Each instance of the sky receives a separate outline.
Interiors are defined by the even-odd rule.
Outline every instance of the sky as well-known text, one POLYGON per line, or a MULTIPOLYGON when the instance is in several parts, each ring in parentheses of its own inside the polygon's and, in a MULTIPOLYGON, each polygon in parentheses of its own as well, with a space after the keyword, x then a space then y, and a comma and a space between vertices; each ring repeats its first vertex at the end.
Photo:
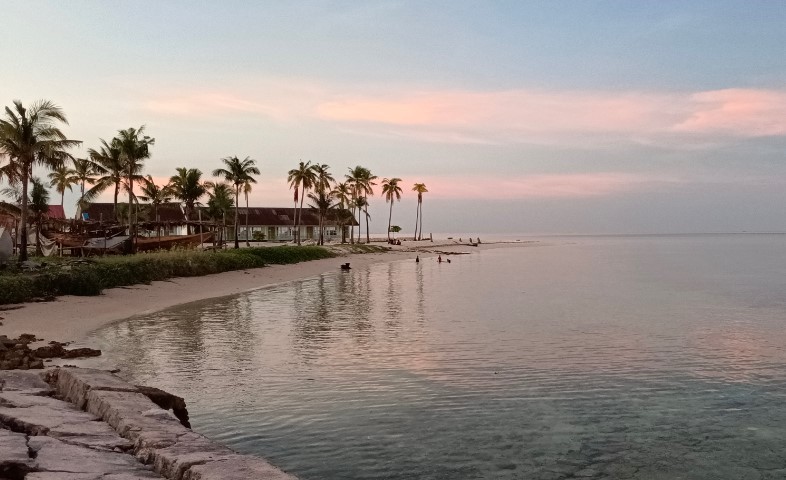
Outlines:
MULTIPOLYGON (((4 21, 0 29, 0 103, 51 99, 68 114, 67 136, 85 142, 76 157, 122 129, 143 125, 156 142, 145 171, 163 182, 179 167, 200 168, 207 176, 228 156, 255 158, 262 172, 249 200, 256 206, 290 206, 293 200, 285 176, 301 160, 327 164, 339 179, 354 165, 363 165, 381 178, 402 177, 405 196, 393 206, 393 223, 412 233, 417 199, 411 185, 424 182, 424 232, 503 233, 662 233, 786 231, 786 3, 763 0, 731 1, 380 1, 87 1, 1 0, 4 21)), ((372 233, 386 231, 389 208, 378 192, 371 202, 372 233)), ((65 211, 73 213, 77 195, 67 194, 65 211)))

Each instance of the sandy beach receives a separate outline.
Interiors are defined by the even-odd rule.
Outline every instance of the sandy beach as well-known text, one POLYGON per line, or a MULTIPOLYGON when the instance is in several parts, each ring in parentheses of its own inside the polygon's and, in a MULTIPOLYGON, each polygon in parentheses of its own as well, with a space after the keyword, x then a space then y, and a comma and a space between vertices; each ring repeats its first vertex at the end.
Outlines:
POLYGON ((262 268, 228 272, 200 277, 176 278, 147 285, 139 285, 105 290, 102 295, 93 297, 63 296, 51 302, 29 303, 15 309, 0 311, 0 317, 4 317, 0 333, 13 338, 23 333, 30 333, 46 341, 80 342, 91 332, 108 324, 138 315, 147 314, 178 305, 201 300, 235 294, 259 288, 310 277, 337 270, 341 263, 349 262, 356 268, 375 263, 415 258, 419 254, 423 259, 435 256, 441 251, 456 253, 471 253, 498 247, 533 245, 528 244, 490 243, 473 247, 449 241, 422 242, 406 242, 401 246, 393 246, 388 252, 346 255, 341 257, 300 263, 291 265, 274 265, 262 268))

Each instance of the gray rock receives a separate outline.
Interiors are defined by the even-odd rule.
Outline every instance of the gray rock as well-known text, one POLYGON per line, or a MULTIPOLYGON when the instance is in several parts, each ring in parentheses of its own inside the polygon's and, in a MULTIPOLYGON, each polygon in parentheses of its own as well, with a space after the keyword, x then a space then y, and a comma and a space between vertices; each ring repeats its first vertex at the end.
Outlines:
POLYGON ((0 478, 13 478, 10 474, 18 474, 30 471, 34 465, 34 461, 29 456, 26 435, 9 431, 0 428, 0 478))
POLYGON ((42 471, 61 472, 75 474, 94 474, 103 475, 113 473, 133 474, 139 476, 145 475, 149 478, 150 470, 141 465, 131 456, 126 454, 100 451, 65 443, 57 439, 43 436, 29 437, 28 447, 35 452, 36 470, 42 471))

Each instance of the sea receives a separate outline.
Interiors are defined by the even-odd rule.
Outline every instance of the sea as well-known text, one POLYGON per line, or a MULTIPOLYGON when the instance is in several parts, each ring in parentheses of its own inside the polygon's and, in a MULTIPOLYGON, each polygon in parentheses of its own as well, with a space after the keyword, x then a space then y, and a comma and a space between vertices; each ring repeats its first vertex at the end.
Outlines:
POLYGON ((232 296, 209 299, 114 324, 97 331, 88 342, 104 350, 101 363, 118 367, 135 382, 162 388, 186 398, 194 429, 243 453, 258 455, 303 479, 784 479, 786 470, 786 234, 712 235, 588 236, 523 237, 464 255, 442 255, 452 262, 402 260, 335 272, 232 296))

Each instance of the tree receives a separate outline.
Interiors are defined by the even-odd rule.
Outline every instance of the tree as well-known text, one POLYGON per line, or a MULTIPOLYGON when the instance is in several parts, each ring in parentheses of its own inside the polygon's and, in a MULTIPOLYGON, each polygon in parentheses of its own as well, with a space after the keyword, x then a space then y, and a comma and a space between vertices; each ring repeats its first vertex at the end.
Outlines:
MULTIPOLYGON (((176 168, 177 174, 170 178, 170 188, 172 195, 184 204, 186 220, 190 222, 195 205, 201 197, 207 193, 207 187, 201 180, 202 172, 198 169, 176 168)), ((187 224, 187 234, 191 234, 190 225, 187 224)))
POLYGON ((77 158, 73 159, 74 171, 74 175, 80 186, 80 197, 78 203, 78 207, 83 208, 84 206, 85 188, 86 184, 94 184, 96 172, 94 163, 89 156, 87 158, 81 159, 77 158))
POLYGON ((239 249, 238 222, 238 209, 240 190, 245 183, 256 183, 256 180, 250 175, 257 175, 261 173, 255 165, 255 160, 247 157, 241 161, 237 156, 220 159, 224 162, 226 168, 215 169, 212 174, 217 177, 222 177, 234 186, 235 200, 234 237, 234 248, 239 249))
POLYGON ((216 223, 222 221, 222 227, 219 231, 218 240, 219 245, 223 244, 224 239, 223 235, 226 225, 226 214, 233 208, 232 189, 230 185, 222 183, 205 182, 207 188, 206 192, 209 197, 207 204, 207 213, 216 223))
POLYGON ((398 184, 402 179, 394 177, 390 179, 386 178, 382 180, 382 192, 386 201, 390 203, 389 222, 387 232, 388 241, 390 241, 390 232, 392 217, 392 210, 394 201, 400 201, 402 190, 398 184))
POLYGON ((334 199, 333 192, 326 189, 320 189, 314 193, 309 193, 308 197, 313 201, 308 205, 317 210, 319 221, 319 236, 318 245, 324 245, 324 232, 325 220, 329 211, 335 206, 333 202, 334 199))
POLYGON ((32 186, 30 194, 29 204, 30 210, 33 215, 33 221, 36 227, 36 256, 42 256, 43 254, 41 247, 40 234, 44 216, 48 213, 49 207, 49 193, 40 179, 33 177, 31 181, 32 186))
MULTIPOLYGON (((401 227, 397 225, 392 225, 394 226, 389 227, 389 232, 395 233, 399 233, 401 231, 401 227)), ((394 237, 395 239, 395 234, 394 237)))
POLYGON ((71 158, 67 150, 79 145, 80 141, 67 139, 58 126, 60 124, 68 124, 66 116, 62 110, 51 101, 43 100, 36 102, 29 108, 25 108, 19 100, 14 100, 13 108, 5 107, 5 118, 0 119, 0 151, 9 159, 9 165, 4 167, 6 172, 11 172, 15 180, 21 183, 22 192, 21 211, 21 249, 19 257, 20 262, 27 260, 28 185, 34 163, 50 167, 55 167, 64 163, 66 159, 71 158))
MULTIPOLYGON (((373 196, 374 181, 378 177, 371 174, 370 170, 361 166, 357 166, 354 168, 350 168, 350 173, 345 175, 346 181, 352 185, 354 194, 353 199, 356 207, 358 205, 357 198, 364 198, 362 204, 365 209, 366 222, 367 244, 370 240, 368 220, 370 217, 368 214, 368 205, 367 196, 373 196)), ((358 228, 358 243, 360 240, 360 225, 358 228)), ((358 218, 360 218, 360 207, 358 207, 358 218)))
POLYGON ((101 193, 109 187, 114 187, 113 204, 113 210, 114 220, 118 220, 118 197, 124 176, 125 165, 122 157, 122 153, 114 140, 109 143, 100 138, 101 145, 98 150, 92 149, 88 149, 88 154, 93 163, 94 173, 100 177, 94 180, 94 186, 82 196, 83 202, 91 202, 101 193))
MULTIPOLYGON (((352 188, 348 182, 342 182, 336 184, 332 192, 333 195, 338 202, 339 208, 337 215, 337 223, 341 229, 342 239, 342 243, 346 243, 345 231, 344 227, 346 223, 348 208, 352 201, 352 197, 353 193, 352 188)), ((354 222, 352 222, 352 226, 354 227, 354 222)))
MULTIPOLYGON (((367 211, 367 201, 366 197, 360 196, 354 199, 354 205, 358 211, 358 215, 364 212, 364 207, 366 207, 365 214, 368 220, 369 215, 367 211)), ((361 232, 360 227, 360 216, 358 216, 358 235, 357 242, 360 243, 360 236, 361 232)))
POLYGON ((295 192, 295 206, 296 210, 294 222, 295 236, 298 245, 301 245, 300 228, 300 224, 303 202, 307 190, 313 187, 317 180, 317 175, 314 170, 313 166, 310 165, 310 161, 304 163, 300 161, 299 166, 289 171, 287 180, 290 184, 290 188, 294 188, 295 192), (302 188, 302 193, 300 196, 300 206, 298 209, 298 187, 302 188))
POLYGON ((250 248, 249 235, 249 200, 248 198, 249 194, 252 190, 252 183, 256 183, 256 181, 252 179, 249 179, 243 184, 242 189, 244 194, 246 207, 245 218, 246 242, 246 246, 250 248))
MULTIPOLYGON (((151 175, 142 178, 141 191, 142 195, 138 196, 138 199, 146 202, 150 202, 153 210, 153 221, 159 222, 158 211, 159 206, 170 201, 172 197, 172 193, 169 184, 159 187, 154 181, 151 175)), ((160 224, 157 228, 159 236, 160 234, 160 224)))
MULTIPOLYGON (((154 145, 155 139, 143 134, 146 126, 142 125, 138 129, 130 128, 118 131, 118 135, 115 140, 125 164, 126 172, 126 185, 128 190, 129 200, 129 210, 128 215, 129 235, 134 236, 133 220, 133 212, 134 182, 138 179, 138 175, 142 169, 142 162, 151 156, 149 146, 154 145)), ((132 240, 132 253, 134 249, 133 239, 132 240)))
POLYGON ((422 235, 422 203, 423 193, 427 193, 428 191, 425 184, 421 183, 415 183, 412 190, 418 193, 418 198, 416 214, 416 220, 415 235, 414 240, 419 240, 422 235), (420 222, 420 230, 418 230, 418 219, 420 222), (418 235, 418 231, 420 231, 420 236, 418 235))
POLYGON ((76 171, 63 164, 54 168, 52 172, 49 173, 48 177, 50 180, 49 186, 54 188, 61 196, 61 207, 64 207, 64 194, 66 189, 73 191, 72 186, 78 183, 79 179, 76 175, 76 171))

